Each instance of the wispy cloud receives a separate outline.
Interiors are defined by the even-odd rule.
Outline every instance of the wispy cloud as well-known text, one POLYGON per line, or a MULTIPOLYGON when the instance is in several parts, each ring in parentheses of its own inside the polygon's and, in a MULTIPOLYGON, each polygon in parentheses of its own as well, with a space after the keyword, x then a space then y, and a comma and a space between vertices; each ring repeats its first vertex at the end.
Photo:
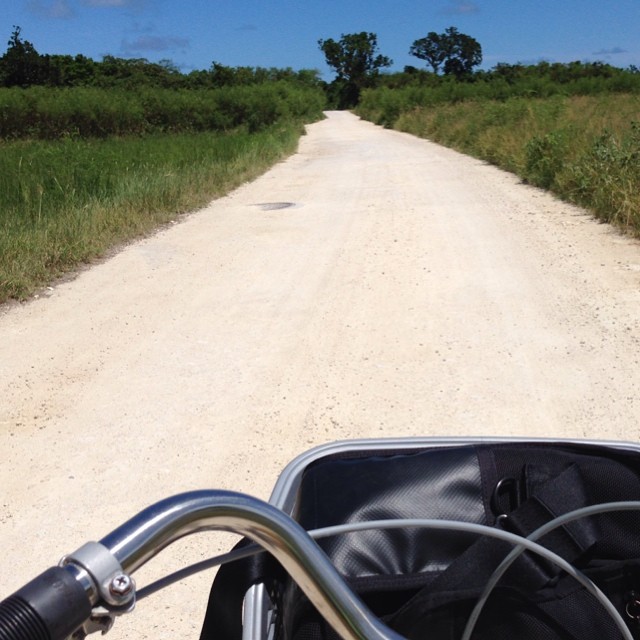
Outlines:
MULTIPOLYGON (((26 9, 31 13, 39 17, 47 19, 68 19, 76 16, 77 12, 69 0, 27 0, 26 5, 26 9)), ((140 11, 146 7, 148 0, 79 0, 79 5, 83 7, 92 8, 114 8, 129 9, 140 11)))
POLYGON ((30 0, 27 3, 27 10, 33 14, 46 19, 67 19, 72 17, 76 14, 67 0, 30 0))
POLYGON ((148 52, 159 52, 189 49, 190 43, 188 39, 179 37, 167 36, 139 35, 136 39, 130 41, 126 39, 122 41, 122 49, 127 55, 148 52))
POLYGON ((442 13, 449 15, 467 15, 477 13, 481 10, 475 1, 471 0, 450 0, 449 5, 442 10, 442 13))
POLYGON ((81 4, 85 6, 92 7, 137 7, 141 4, 141 0, 81 0, 81 4))
POLYGON ((547 57, 540 57, 528 59, 518 60, 517 64, 528 66, 537 65, 544 62, 548 63, 552 63, 554 59, 547 57))
POLYGON ((623 49, 619 47, 614 47, 610 49, 602 49, 593 53, 592 55, 606 56, 611 55, 622 54, 627 53, 627 50, 623 49))

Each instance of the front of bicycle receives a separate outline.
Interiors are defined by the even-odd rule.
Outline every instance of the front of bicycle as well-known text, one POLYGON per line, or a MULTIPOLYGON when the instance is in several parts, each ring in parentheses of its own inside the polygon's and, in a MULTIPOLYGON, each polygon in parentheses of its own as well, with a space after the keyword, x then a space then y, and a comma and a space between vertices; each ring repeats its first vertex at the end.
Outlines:
MULTIPOLYGON (((316 637, 381 640, 424 637, 427 628, 431 638, 452 637, 510 637, 514 629, 548 623, 547 637, 623 637, 630 640, 640 635, 631 594, 640 592, 640 563, 633 554, 640 502, 640 446, 620 443, 413 438, 335 443, 306 452, 284 470, 268 503, 235 492, 201 491, 178 495, 152 505, 97 542, 88 542, 0 604, 0 640, 76 639, 109 631, 118 617, 133 612, 136 602, 166 585, 167 581, 138 590, 134 573, 179 538, 213 529, 234 533, 253 543, 195 568, 228 562, 235 587, 242 586, 242 603, 233 605, 227 598, 228 580, 220 571, 211 598, 221 595, 216 613, 210 604, 201 639, 258 640, 316 637), (517 500, 496 501, 496 487, 516 487, 517 500), (587 622, 557 609, 579 601, 587 622), (253 569, 245 585, 240 578, 242 564, 253 569), (523 592, 536 607, 524 610, 519 599, 523 592), (235 615, 243 619, 231 631, 228 623, 235 615), (278 563, 265 562, 259 552, 270 554, 278 563)), ((520 638, 537 637, 521 631, 520 638)))

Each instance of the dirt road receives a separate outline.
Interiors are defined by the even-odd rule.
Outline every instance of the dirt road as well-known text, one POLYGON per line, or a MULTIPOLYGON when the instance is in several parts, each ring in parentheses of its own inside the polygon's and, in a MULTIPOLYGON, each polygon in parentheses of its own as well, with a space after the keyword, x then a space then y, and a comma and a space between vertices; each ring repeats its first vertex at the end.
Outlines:
MULTIPOLYGON (((219 486, 267 497, 281 468, 298 453, 326 441, 356 437, 475 434, 640 439, 640 247, 582 213, 492 167, 430 143, 373 126, 345 113, 331 113, 327 120, 310 126, 297 154, 255 181, 151 238, 135 244, 30 303, 0 312, 0 546, 0 595, 6 595, 35 573, 87 540, 99 538, 148 503, 181 491, 219 486)), ((140 604, 135 621, 119 623, 111 638, 197 637, 210 575, 140 604)), ((159 559, 150 575, 230 545, 232 538, 208 536, 159 559)))

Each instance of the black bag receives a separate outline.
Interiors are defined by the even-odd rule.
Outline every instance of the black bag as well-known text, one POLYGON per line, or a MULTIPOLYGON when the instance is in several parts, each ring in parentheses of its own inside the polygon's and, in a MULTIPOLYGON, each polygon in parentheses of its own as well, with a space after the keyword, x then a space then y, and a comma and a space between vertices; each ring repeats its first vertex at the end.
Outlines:
MULTIPOLYGON (((640 456, 636 451, 611 446, 511 442, 371 453, 357 452, 326 457, 308 465, 301 484, 294 517, 308 530, 343 523, 396 518, 423 518, 462 521, 498 527, 525 536, 555 517, 585 506, 611 502, 640 500, 640 456)), ((408 639, 451 640, 460 638, 471 612, 489 578, 513 546, 503 541, 459 532, 416 529, 360 531, 318 541, 336 567, 374 613, 408 639)), ((498 583, 484 607, 472 637, 481 640, 600 640, 620 637, 620 631, 599 602, 581 584, 548 561, 528 552, 521 555, 498 583)), ((622 615, 635 639, 640 637, 640 513, 627 511, 595 515, 564 525, 541 539, 542 544, 581 570, 598 585, 622 615)), ((200 640, 240 640, 242 631, 242 599, 250 584, 265 583, 278 610, 276 640, 331 640, 337 637, 275 561, 263 555, 220 568, 213 586, 200 640)))

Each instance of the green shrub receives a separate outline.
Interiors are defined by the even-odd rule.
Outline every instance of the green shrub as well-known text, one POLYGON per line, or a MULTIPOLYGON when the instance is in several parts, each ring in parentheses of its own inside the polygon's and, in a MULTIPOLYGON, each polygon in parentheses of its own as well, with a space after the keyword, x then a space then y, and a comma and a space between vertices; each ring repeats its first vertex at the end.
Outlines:
POLYGON ((579 203, 590 207, 599 218, 637 233, 640 228, 640 125, 636 122, 632 122, 627 136, 620 138, 607 131, 596 138, 582 155, 569 167, 567 185, 574 200, 579 203))
POLYGON ((524 168, 524 177, 532 184, 550 190, 554 185, 558 174, 562 171, 567 153, 565 136, 559 132, 552 132, 541 136, 534 136, 525 145, 525 154, 526 160, 524 168))
POLYGON ((136 91, 85 87, 57 89, 43 87, 0 89, 0 139, 9 140, 24 138, 57 139, 70 136, 95 137, 138 135, 154 132, 228 131, 244 126, 255 132, 271 126, 281 118, 292 118, 310 121, 319 118, 324 107, 324 95, 321 89, 283 80, 275 82, 246 86, 235 86, 217 89, 164 89, 145 86, 136 91))

